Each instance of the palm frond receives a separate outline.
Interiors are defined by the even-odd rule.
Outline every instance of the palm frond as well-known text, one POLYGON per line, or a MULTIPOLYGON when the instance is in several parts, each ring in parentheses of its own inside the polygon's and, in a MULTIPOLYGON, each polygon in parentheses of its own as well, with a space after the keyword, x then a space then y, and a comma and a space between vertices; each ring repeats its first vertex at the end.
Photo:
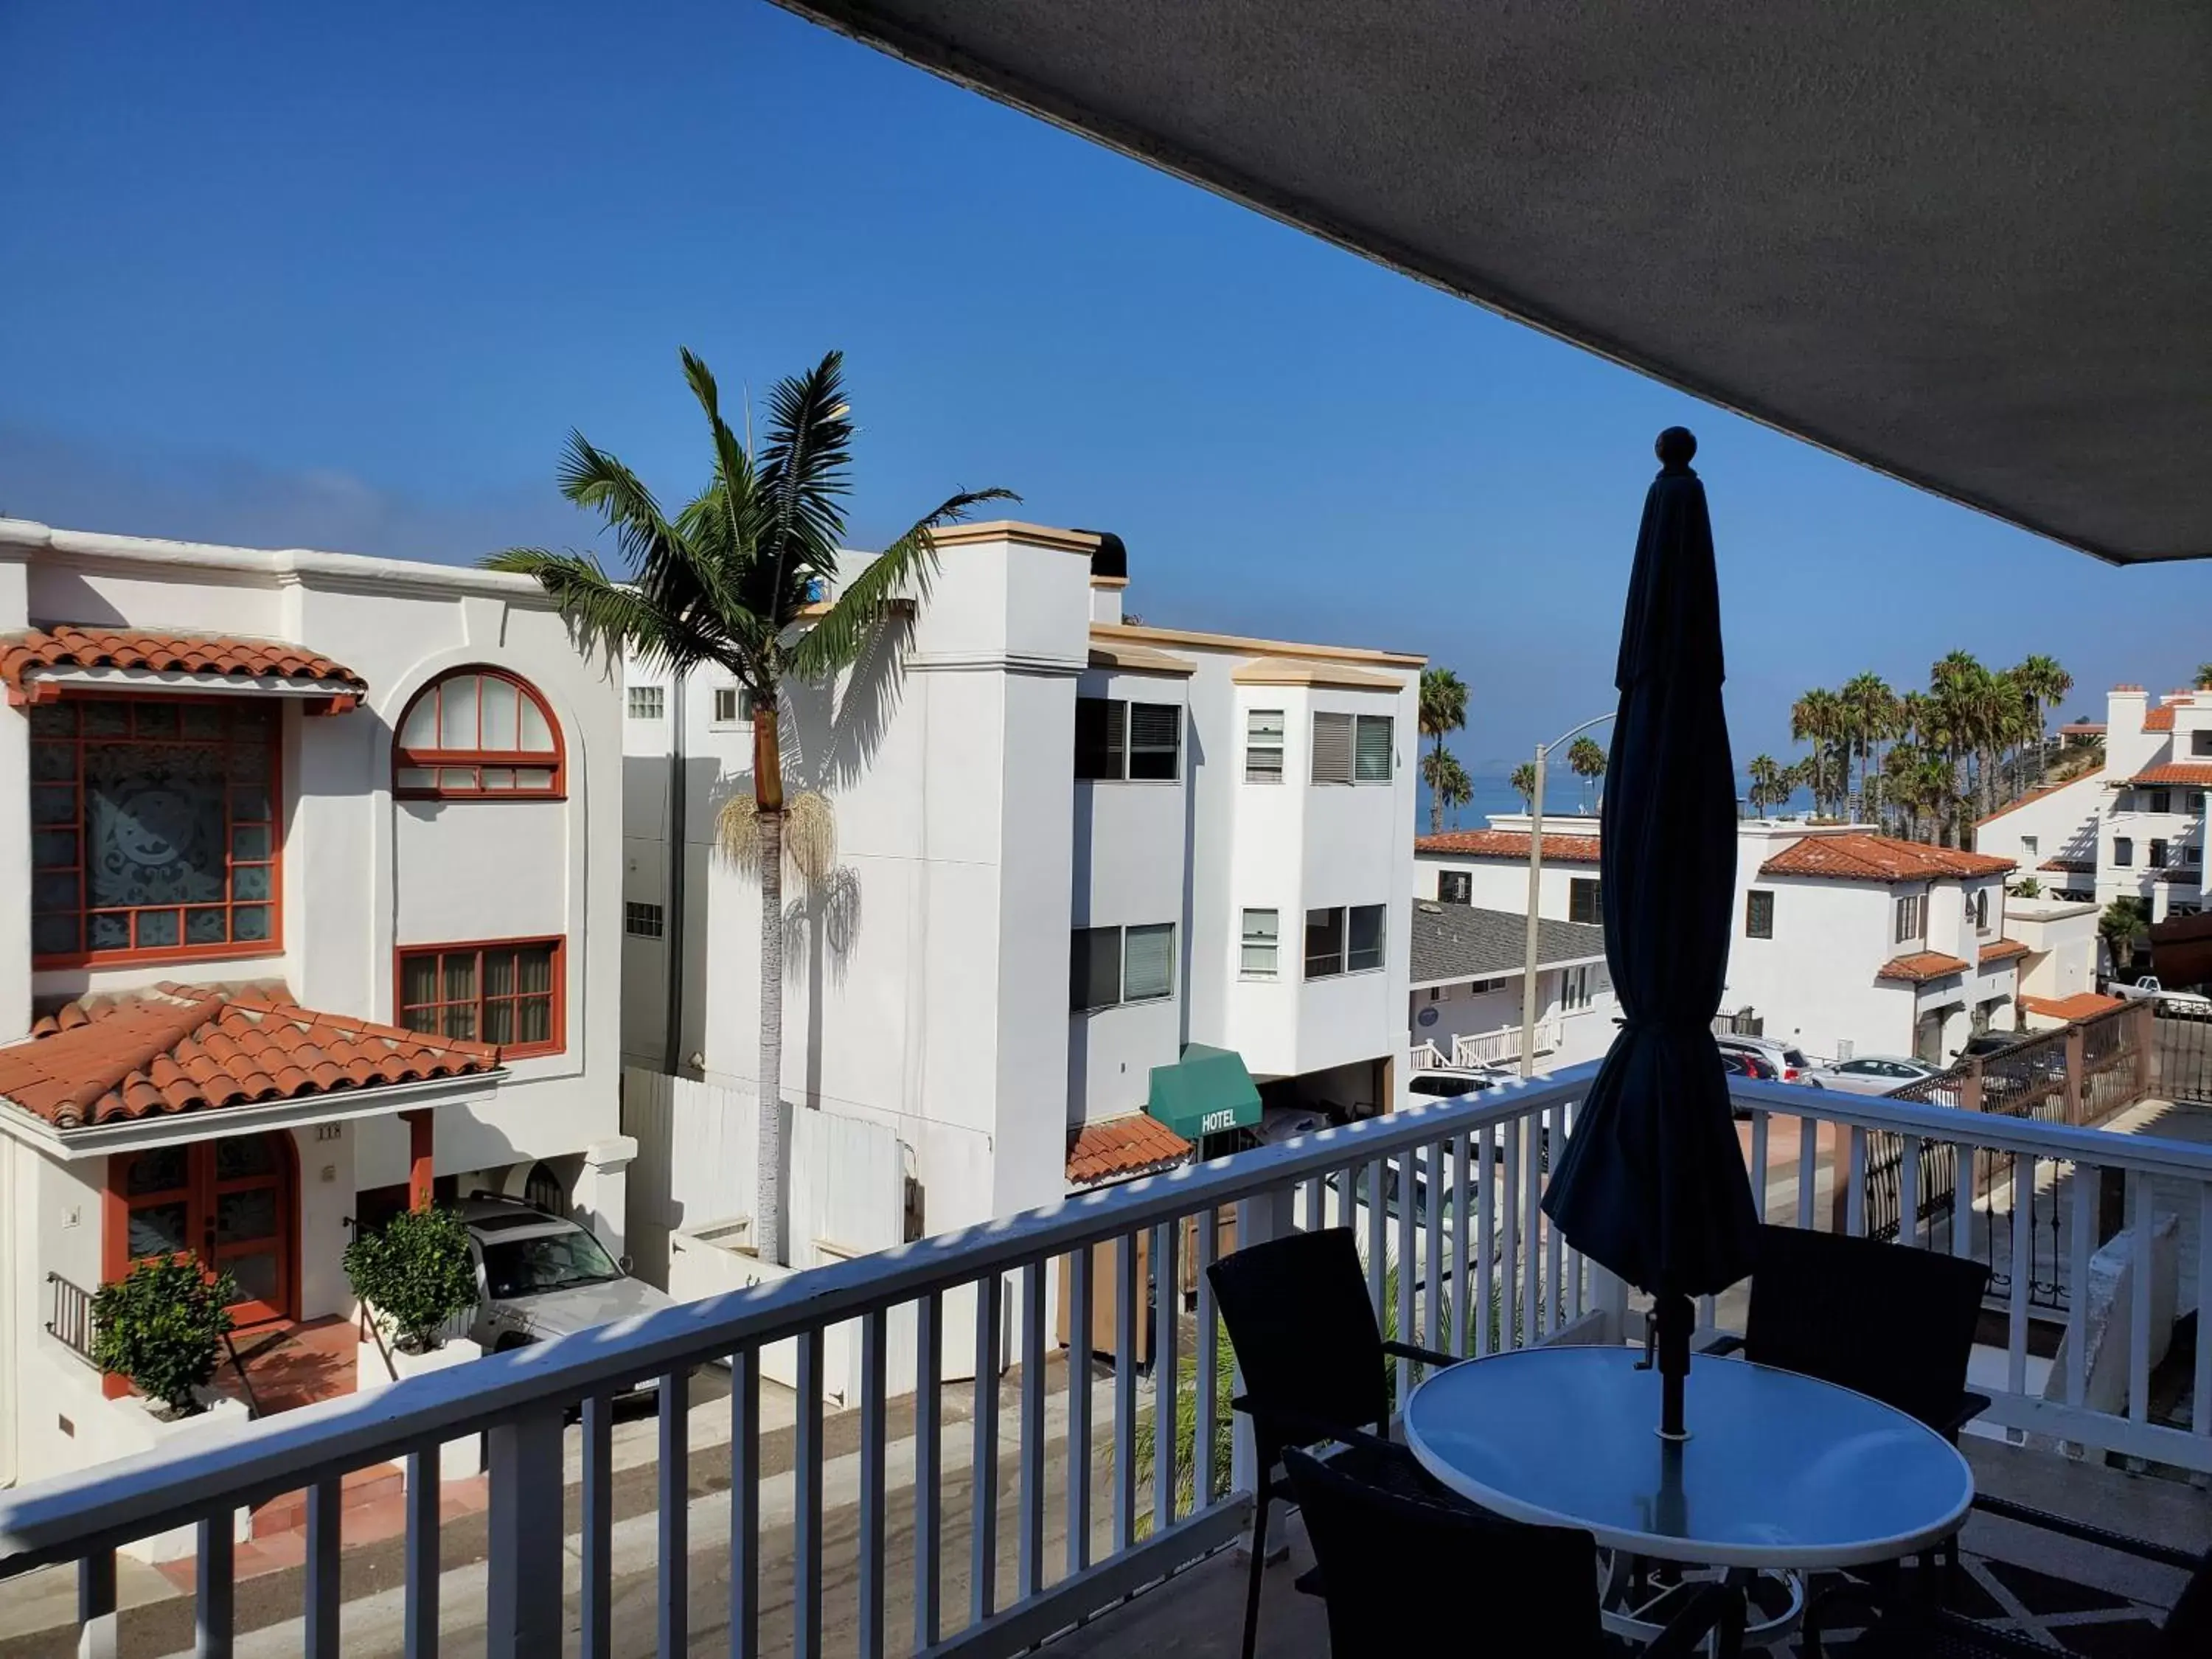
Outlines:
POLYGON ((758 538, 759 556, 770 562, 768 573, 777 604, 784 603, 792 578, 807 573, 834 576, 838 542, 845 527, 842 500, 847 491, 852 428, 842 389, 842 353, 832 350, 808 374, 780 380, 770 393, 769 434, 757 470, 762 509, 758 538))
POLYGON ((716 655, 709 641, 651 602, 640 590, 611 579, 595 558, 585 553, 516 546, 483 560, 484 568, 532 577, 550 596, 584 645, 626 652, 656 667, 681 668, 716 655))
POLYGON ((756 551, 754 512, 755 475, 751 459, 720 412, 718 386, 707 365, 686 347, 679 352, 687 380, 708 422, 716 459, 717 483, 692 504, 696 507, 711 497, 721 514, 726 561, 750 562, 756 551))
POLYGON ((927 597, 937 565, 934 531, 963 520, 975 505, 992 501, 1019 501, 1019 497, 1007 489, 994 488, 955 495, 909 528, 855 577, 791 652, 792 671, 806 678, 821 678, 851 665, 870 630, 879 623, 902 590, 918 600, 927 597))

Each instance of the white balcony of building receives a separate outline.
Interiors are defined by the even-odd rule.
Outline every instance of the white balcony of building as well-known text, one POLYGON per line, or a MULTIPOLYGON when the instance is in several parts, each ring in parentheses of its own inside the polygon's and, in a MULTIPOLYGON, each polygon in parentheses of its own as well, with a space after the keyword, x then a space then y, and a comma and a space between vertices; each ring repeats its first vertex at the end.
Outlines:
MULTIPOLYGON (((1352 1224, 1379 1316, 1425 1345, 1469 1358, 1547 1345, 1639 1343, 1641 1300, 1553 1231, 1539 1206, 1553 1159, 1538 1150, 1571 1134, 1589 1067, 1408 1109, 450 1370, 13 1492, 0 1501, 0 1568, 9 1606, 41 1600, 81 1629, 84 1651, 380 1653, 570 1652, 1016 1653, 1053 1638, 1060 1651, 1235 1652, 1241 1622, 1239 1539, 1251 1517, 1249 1455, 1193 1457, 1227 1439, 1228 1408, 1212 1389, 1158 1389, 1157 1377, 1215 1375, 1225 1352, 1204 1268, 1223 1253, 1316 1223, 1352 1224), (235 1516, 286 1492, 306 1493, 305 1559, 259 1579, 236 1577, 235 1516), (407 1469, 404 1533, 379 1550, 349 1548, 346 1481, 396 1461, 407 1469), (482 1435, 489 1462, 489 1513, 440 1527, 439 1445, 482 1435), (156 1585, 118 1548, 178 1527, 197 1528, 197 1550, 156 1585), (832 1338, 860 1352, 855 1403, 824 1411, 823 1353, 832 1338), (651 1381, 659 1413, 617 1425, 615 1397, 651 1381), (1150 1374, 1139 1368, 1138 1321, 1150 1322, 1150 1374), (1093 1333, 1072 1366, 1066 1331, 1093 1333)), ((2212 1351, 2197 1340, 2198 1287, 2212 1278, 2212 1140, 2188 1108, 2139 1100, 2132 1133, 1935 1103, 1778 1085, 1739 1085, 1739 1134, 1765 1220, 1978 1258, 1993 1270, 1971 1382, 1991 1400, 1964 1442, 1979 1491, 2197 1548, 2212 1534, 2212 1351)), ((2050 1610, 2061 1580, 2118 1623, 2154 1619, 2181 1578, 1978 1514, 1965 1534, 1968 1575, 2050 1610)), ((1268 1654, 1323 1651, 1321 1606, 1292 1588, 1309 1558, 1295 1526, 1291 1566, 1270 1570, 1261 1627, 1268 1654)), ((1742 1328, 1742 1287, 1700 1306, 1700 1340, 1742 1328)))

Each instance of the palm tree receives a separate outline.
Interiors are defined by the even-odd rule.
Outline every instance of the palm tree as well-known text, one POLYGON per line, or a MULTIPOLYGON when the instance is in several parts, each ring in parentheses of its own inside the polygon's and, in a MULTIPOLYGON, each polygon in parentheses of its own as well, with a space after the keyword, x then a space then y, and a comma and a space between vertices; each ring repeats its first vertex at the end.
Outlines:
POLYGON ((1748 763, 1747 772, 1749 786, 1747 801, 1754 815, 1763 817, 1771 809, 1785 802, 1795 787, 1790 769, 1784 767, 1770 755, 1762 753, 1748 763))
POLYGON ((1832 691, 1817 687, 1801 696, 1791 708, 1791 734, 1793 740, 1812 744, 1810 782, 1816 814, 1822 811, 1832 799, 1827 764, 1829 746, 1841 736, 1844 728, 1844 713, 1841 699, 1832 691))
POLYGON ((679 675, 711 664, 752 694, 754 787, 736 816, 751 820, 746 842, 761 884, 758 1092, 758 1184, 753 1246, 764 1261, 784 1262, 781 1097, 784 941, 782 867, 787 852, 779 698, 786 682, 827 682, 879 640, 900 597, 926 597, 937 563, 933 533, 983 501, 1014 498, 1002 489, 956 494, 925 516, 837 590, 853 428, 842 381, 842 354, 831 351, 809 373, 779 381, 770 394, 765 440, 750 453, 723 418, 709 369, 688 349, 680 354, 685 379, 706 419, 713 459, 707 485, 671 520, 630 469, 572 430, 557 475, 563 495, 605 520, 629 568, 625 578, 611 575, 591 553, 516 547, 487 559, 489 568, 531 575, 548 592, 585 644, 628 653, 653 669, 679 675))
POLYGON ((1438 787, 1448 758, 1443 743, 1447 733, 1465 727, 1469 691, 1453 670, 1432 667, 1422 670, 1419 684, 1419 723, 1421 734, 1432 739, 1431 752, 1424 764, 1424 775, 1431 788, 1430 827, 1431 834, 1442 831, 1444 801, 1438 787))
POLYGON ((2212 661, 2197 665, 2194 680, 2194 688, 2200 690, 2212 690, 2212 661))
POLYGON ((1920 742, 1900 741, 1892 745, 1884 758, 1884 795, 1900 812, 1908 839, 1933 839, 1947 819, 1955 799, 1955 772, 1952 761, 1944 754, 1920 742), (1929 818, 1927 836, 1923 835, 1923 817, 1929 818))
POLYGON ((1523 799, 1525 811, 1533 811, 1536 788, 1537 774, 1534 761, 1519 763, 1510 775, 1509 784, 1523 799))
MULTIPOLYGON (((2037 757, 2036 774, 2039 782, 2045 777, 2047 756, 2046 725, 2048 714, 2074 687, 2073 677, 2053 658, 2045 653, 2031 653, 2013 672, 2034 702, 2036 731, 2035 742, 2037 757)), ((2209 684, 2203 678, 2212 664, 2199 666, 2199 686, 2209 684)))
POLYGON ((1607 752, 1591 738, 1586 734, 1576 738, 1568 749, 1569 767, 1583 781, 1586 810, 1591 788, 1602 776, 1607 768, 1607 752))
MULTIPOLYGON (((1872 762, 1875 747, 1896 737, 1899 700, 1887 683, 1875 672, 1863 672, 1847 680, 1838 696, 1843 709, 1843 733, 1851 759, 1856 760, 1860 776, 1860 815, 1869 819, 1878 811, 1879 786, 1872 762)), ((1847 762, 1845 793, 1850 793, 1847 762)))
POLYGON ((2115 977, 2124 972, 2133 940, 2146 930, 2148 919, 2145 901, 2138 896, 2127 896, 2112 899, 2100 917, 2098 930, 2106 949, 2109 972, 2115 977))
POLYGON ((1431 792, 1431 829, 1432 835, 1442 830, 1443 809, 1449 808, 1455 811, 1472 799, 1472 781, 1460 762, 1451 752, 1438 748, 1422 758, 1423 775, 1431 792))

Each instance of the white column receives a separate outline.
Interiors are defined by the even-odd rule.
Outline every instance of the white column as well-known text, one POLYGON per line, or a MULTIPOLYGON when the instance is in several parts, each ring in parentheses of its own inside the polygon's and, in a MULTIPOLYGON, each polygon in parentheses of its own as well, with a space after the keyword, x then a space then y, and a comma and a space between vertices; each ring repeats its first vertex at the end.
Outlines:
POLYGON ((592 1143, 585 1148, 583 1168, 577 1179, 572 1200, 573 1207, 611 1253, 620 1255, 625 1249, 627 1172, 639 1149, 636 1139, 624 1134, 592 1143))

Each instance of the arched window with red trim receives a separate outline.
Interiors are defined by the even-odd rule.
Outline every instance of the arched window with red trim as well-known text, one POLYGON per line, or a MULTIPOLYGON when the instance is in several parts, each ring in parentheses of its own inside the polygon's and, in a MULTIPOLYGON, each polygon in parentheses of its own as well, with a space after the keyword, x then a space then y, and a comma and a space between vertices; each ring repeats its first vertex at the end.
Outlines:
POLYGON ((526 682, 510 673, 489 667, 469 667, 447 673, 417 692, 399 720, 394 750, 394 790, 399 797, 418 799, 560 799, 565 793, 564 754, 559 724, 539 693, 526 682))

